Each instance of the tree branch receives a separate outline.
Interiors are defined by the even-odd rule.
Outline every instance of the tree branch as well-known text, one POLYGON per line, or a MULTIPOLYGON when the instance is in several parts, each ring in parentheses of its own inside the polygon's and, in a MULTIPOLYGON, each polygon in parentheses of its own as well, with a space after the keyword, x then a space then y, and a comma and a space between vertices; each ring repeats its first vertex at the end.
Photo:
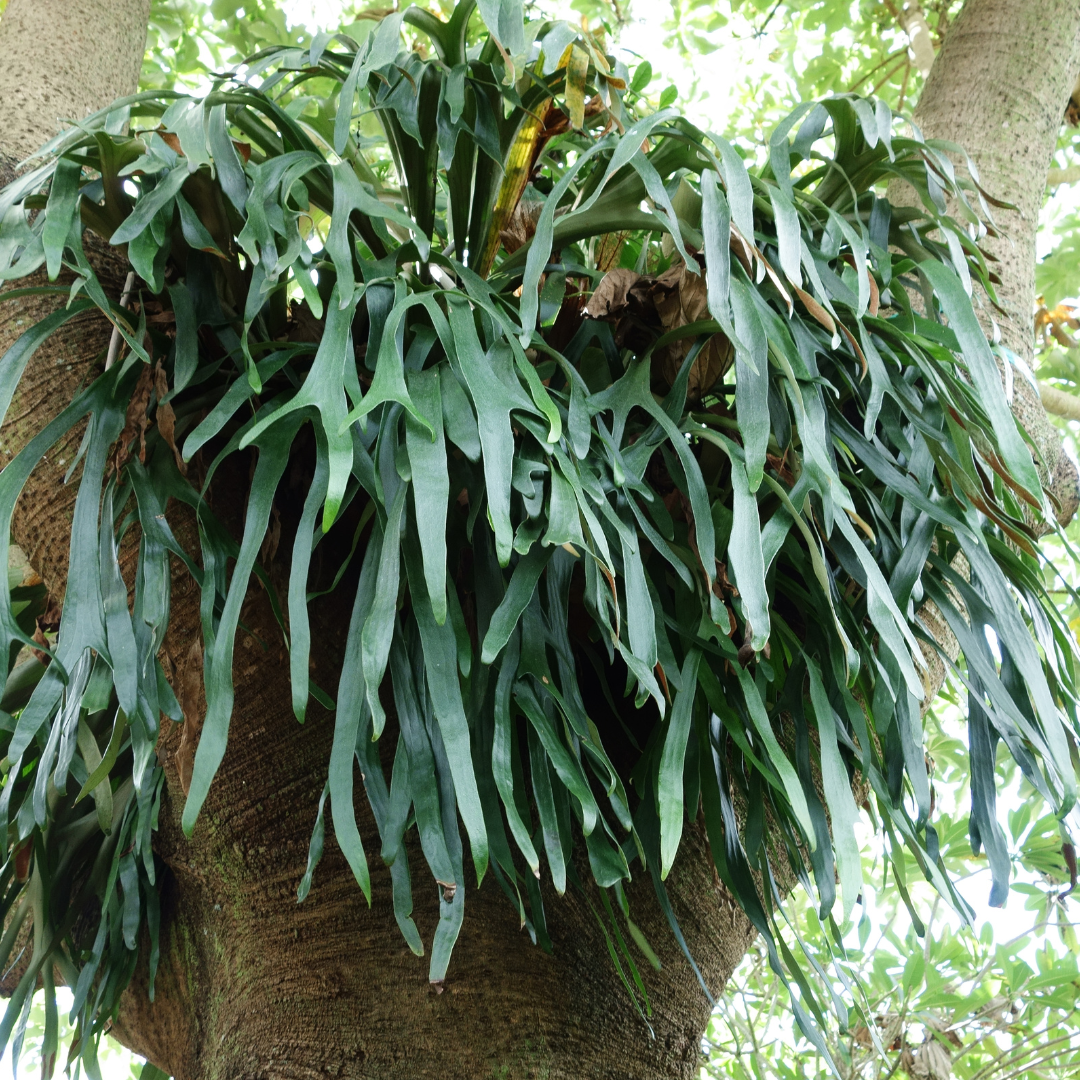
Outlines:
POLYGON ((1070 393, 1060 390, 1041 380, 1038 385, 1040 398, 1046 411, 1056 416, 1071 420, 1080 420, 1080 397, 1070 393))
POLYGON ((897 20, 909 38, 916 65, 924 77, 928 74, 935 59, 935 53, 930 30, 924 12, 917 0, 912 0, 899 13, 897 20))
POLYGON ((1080 180, 1080 165, 1077 165, 1064 168, 1050 168, 1047 179, 1047 186, 1052 187, 1076 182, 1080 180))

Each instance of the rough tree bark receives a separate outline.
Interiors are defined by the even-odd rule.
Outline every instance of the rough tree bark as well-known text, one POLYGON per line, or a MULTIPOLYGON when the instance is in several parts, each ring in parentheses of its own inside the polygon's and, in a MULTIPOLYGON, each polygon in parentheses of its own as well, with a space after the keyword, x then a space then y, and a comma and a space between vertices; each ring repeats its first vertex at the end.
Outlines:
MULTIPOLYGON (((20 163, 71 121, 77 121, 136 89, 146 40, 150 0, 86 0, 77 4, 62 0, 10 0, 0 20, 0 187, 11 179, 20 163)), ((83 316, 68 324, 39 355, 15 397, 0 439, 0 465, 10 459, 32 431, 61 409, 65 393, 82 384, 102 345, 103 322, 83 316)), ((68 563, 63 523, 70 520, 76 487, 64 488, 58 475, 42 468, 36 472, 20 507, 17 543, 33 555, 32 565, 62 592, 61 579, 68 563)), ((59 302, 48 296, 0 305, 0 350, 5 350, 18 334, 57 307, 59 302)), ((90 252, 107 288, 126 272, 117 259, 94 244, 90 252)), ((78 446, 81 432, 58 449, 53 461, 67 458, 78 446)))
MULTIPOLYGON (((163 734, 160 749, 168 787, 156 847, 164 862, 162 957, 155 1004, 149 1004, 141 974, 129 990, 115 1031, 122 1040, 182 1080, 218 1077, 377 1077, 381 1079, 459 1076, 653 1078, 694 1076, 708 1005, 643 881, 632 887, 633 914, 664 963, 658 973, 641 964, 654 1010, 651 1036, 618 981, 587 895, 546 896, 553 957, 530 945, 509 903, 490 878, 468 897, 466 921, 443 993, 427 985, 427 962, 410 954, 393 920, 388 873, 373 860, 373 903, 370 911, 334 844, 329 843, 309 901, 297 907, 294 899, 329 755, 333 720, 315 708, 302 729, 293 719, 282 654, 247 635, 236 649, 236 703, 229 750, 191 842, 178 828, 183 796, 176 765, 179 729, 163 734)), ((1079 0, 969 0, 967 9, 1006 11, 1011 22, 972 58, 958 44, 941 51, 923 98, 923 125, 934 134, 956 134, 975 149, 989 187, 1025 205, 1030 226, 1049 160, 1045 147, 1064 106, 1055 67, 1046 87, 1037 86, 1052 58, 1033 49, 1072 17, 1073 40, 1080 25, 1079 0), (950 86, 972 87, 975 70, 995 48, 997 57, 982 98, 957 97, 950 86), (1001 131, 1011 139, 997 175, 991 160, 1001 131), (1024 108, 1036 112, 1043 126, 1021 138, 1024 108), (1046 8, 1045 22, 1028 15, 1046 8)), ((0 22, 0 153, 12 164, 54 131, 57 117, 76 117, 133 88, 146 27, 147 0, 12 0, 0 22)), ((712 990, 718 991, 752 939, 748 924, 717 883, 701 832, 689 829, 669 885, 682 928, 712 990)), ((40 350, 0 435, 3 454, 11 456, 101 364, 109 332, 101 320, 85 319, 40 350)), ((15 536, 56 594, 64 589, 70 497, 62 486, 64 450, 40 468, 16 515, 15 536)), ((189 672, 199 618, 194 585, 177 569, 167 650, 179 685, 189 672)), ((313 638, 321 643, 314 677, 320 685, 334 686, 345 621, 332 595, 313 614, 313 638)), ((28 304, 0 306, 0 352, 43 311, 28 304)), ((254 587, 241 618, 264 641, 279 641, 264 595, 254 587)), ((246 468, 214 481, 215 508, 226 517, 242 505, 246 468)), ((1000 250, 1006 283, 1030 279, 1033 243, 1000 250)), ((436 891, 416 884, 415 918, 427 942, 437 918, 436 891)), ((374 823, 358 795, 359 824, 369 853, 378 851, 374 823)), ((178 537, 191 537, 190 525, 171 507, 170 518, 178 537)), ((117 292, 125 268, 115 264, 106 281, 117 292)), ((412 852, 418 884, 425 880, 418 853, 412 852)), ((949 35, 962 43, 963 19, 949 35)), ((1023 288, 1012 298, 1024 313, 1023 288)), ((277 560, 288 564, 287 541, 277 560)), ((1074 77, 1075 56, 1063 64, 1074 77)))

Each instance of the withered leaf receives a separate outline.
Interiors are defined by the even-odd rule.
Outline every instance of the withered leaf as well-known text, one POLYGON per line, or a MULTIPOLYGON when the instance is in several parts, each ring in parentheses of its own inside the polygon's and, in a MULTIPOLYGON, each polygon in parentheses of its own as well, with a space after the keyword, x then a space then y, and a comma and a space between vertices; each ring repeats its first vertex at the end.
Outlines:
POLYGON ((154 372, 155 384, 155 391, 158 401, 156 412, 156 418, 159 432, 166 443, 173 451, 177 467, 183 476, 187 474, 187 467, 176 444, 175 437, 175 413, 171 404, 164 399, 168 393, 167 375, 159 360, 154 372))
POLYGON ((504 247, 508 253, 513 253, 526 244, 533 236, 543 205, 540 201, 521 200, 514 209, 504 229, 499 232, 504 247))
POLYGON ((183 716, 183 726, 180 743, 176 755, 176 766, 181 787, 185 795, 189 792, 195 753, 197 748, 205 707, 205 699, 203 679, 203 651, 201 642, 195 639, 186 657, 180 663, 176 694, 183 716))
POLYGON ((948 1080, 952 1071, 952 1065, 950 1053, 942 1043, 931 1037, 916 1053, 910 1072, 911 1076, 928 1080, 948 1080))
POLYGON ((829 312, 812 296, 804 290, 793 285, 794 290, 808 312, 817 322, 835 336, 837 332, 835 321, 829 312))
POLYGON ((28 838, 16 849, 14 862, 15 870, 15 874, 18 881, 24 882, 28 879, 31 857, 33 850, 33 843, 32 838, 28 838))
MULTIPOLYGON (((640 274, 627 268, 616 268, 606 274, 588 302, 587 313, 592 317, 614 323, 614 337, 617 345, 643 353, 663 334, 709 318, 706 283, 703 274, 692 274, 680 261, 658 277, 640 274)), ((688 397, 699 398, 722 378, 733 358, 733 348, 725 335, 718 333, 711 337, 694 360, 688 379, 688 397)), ((693 335, 666 344, 653 353, 653 375, 668 386, 674 382, 694 341, 693 335)))
POLYGON ((159 127, 157 133, 164 143, 177 154, 180 156, 185 156, 178 137, 175 133, 164 130, 164 128, 159 127))
POLYGON ((137 435, 140 443, 140 461, 145 461, 145 433, 149 425, 147 411, 155 383, 155 373, 149 365, 144 365, 141 371, 125 414, 125 425, 118 440, 118 444, 113 459, 113 466, 117 475, 131 456, 130 446, 137 435))
POLYGON ((625 268, 617 268, 608 272, 603 278, 587 304, 587 312, 592 318, 602 319, 618 315, 628 306, 629 294, 631 289, 640 282, 651 280, 631 269, 625 268))

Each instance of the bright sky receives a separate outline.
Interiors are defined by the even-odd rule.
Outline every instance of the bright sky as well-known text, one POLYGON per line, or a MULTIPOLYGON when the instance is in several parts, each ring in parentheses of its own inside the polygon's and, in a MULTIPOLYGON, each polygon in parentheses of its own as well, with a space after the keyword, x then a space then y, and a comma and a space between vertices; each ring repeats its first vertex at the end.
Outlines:
MULTIPOLYGON (((677 86, 682 100, 687 102, 696 81, 698 102, 687 110, 691 118, 719 131, 726 127, 735 90, 746 72, 769 64, 770 37, 754 39, 752 24, 740 16, 734 16, 727 26, 711 35, 719 47, 700 68, 689 66, 677 49, 671 32, 664 24, 671 16, 671 0, 632 0, 632 21, 621 31, 621 48, 633 56, 648 56, 655 71, 677 86)), ((309 30, 328 29, 340 24, 347 4, 339 0, 283 0, 281 7, 291 27, 302 26, 309 30)), ((543 10, 576 24, 581 16, 573 11, 568 0, 545 0, 543 10)), ((808 56, 816 51, 816 39, 808 34, 806 43, 808 56)))

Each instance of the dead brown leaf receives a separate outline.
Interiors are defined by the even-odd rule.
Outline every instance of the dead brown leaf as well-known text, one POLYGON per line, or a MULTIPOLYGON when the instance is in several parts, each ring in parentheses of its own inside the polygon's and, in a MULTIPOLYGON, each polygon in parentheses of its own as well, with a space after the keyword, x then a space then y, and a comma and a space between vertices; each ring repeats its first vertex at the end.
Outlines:
POLYGON ((654 672, 660 684, 666 700, 670 703, 672 699, 669 684, 664 670, 662 664, 658 661, 654 668, 654 672))
MULTIPOLYGON (((680 262, 658 280, 655 303, 665 330, 669 332, 694 323, 709 319, 706 278, 703 273, 693 274, 680 262), (666 289, 666 295, 660 292, 661 288, 666 289)), ((688 396, 692 399, 699 399, 722 378, 733 360, 733 347, 725 335, 717 333, 710 338, 694 360, 688 378, 688 396)), ((695 340, 692 336, 671 343, 658 353, 662 375, 668 385, 674 382, 695 340)))
POLYGON ((833 335, 837 333, 835 321, 831 315, 817 300, 804 290, 793 285, 794 290, 809 314, 833 335))
POLYGON ((909 1073, 914 1077, 927 1080, 949 1080, 952 1070, 951 1056, 947 1048, 940 1042, 931 1036, 928 1041, 921 1046, 915 1055, 914 1061, 909 1073))
MULTIPOLYGON (((588 302, 587 311, 590 316, 613 323, 615 343, 639 353, 647 351, 660 336, 709 318, 705 275, 692 273, 679 261, 660 276, 643 275, 626 268, 616 268, 606 274, 588 302)), ((699 399, 722 378, 733 358, 733 348, 725 335, 718 333, 711 337, 694 360, 688 379, 688 397, 699 399)), ((652 356, 654 377, 668 386, 673 384, 695 340, 692 335, 668 343, 655 351, 652 356)))
POLYGON ((542 202, 522 199, 515 207, 504 229, 500 230, 500 238, 507 253, 513 253, 526 244, 534 234, 543 205, 542 202))
POLYGON ((175 437, 175 413, 171 404, 163 400, 168 393, 168 385, 166 373, 159 360, 154 372, 155 382, 155 391, 158 401, 156 412, 156 419, 159 432, 166 443, 173 451, 177 467, 182 475, 186 475, 187 467, 176 444, 175 437))
POLYGON ((117 447, 113 457, 113 466, 117 475, 131 456, 130 446, 137 435, 140 443, 140 461, 145 461, 145 433, 150 423, 147 412, 155 381, 154 370, 148 365, 144 365, 140 373, 125 415, 125 425, 118 440, 117 447))
POLYGON ((181 156, 185 156, 180 143, 178 136, 159 127, 158 133, 163 142, 168 146, 176 153, 181 156))
POLYGON ((188 793, 192 774, 194 758, 201 730, 205 706, 205 699, 203 679, 203 651, 201 642, 195 639, 186 657, 181 662, 178 682, 176 687, 177 699, 183 714, 183 728, 179 747, 176 754, 176 763, 179 780, 184 794, 188 793))
POLYGON ((16 849, 14 862, 15 870, 15 874, 18 881, 24 882, 28 879, 29 875, 30 862, 33 851, 33 839, 29 837, 16 849))
POLYGON ((587 311, 590 317, 602 319, 620 315, 628 307, 630 290, 640 282, 648 279, 629 268, 616 268, 606 274, 588 302, 587 311))

